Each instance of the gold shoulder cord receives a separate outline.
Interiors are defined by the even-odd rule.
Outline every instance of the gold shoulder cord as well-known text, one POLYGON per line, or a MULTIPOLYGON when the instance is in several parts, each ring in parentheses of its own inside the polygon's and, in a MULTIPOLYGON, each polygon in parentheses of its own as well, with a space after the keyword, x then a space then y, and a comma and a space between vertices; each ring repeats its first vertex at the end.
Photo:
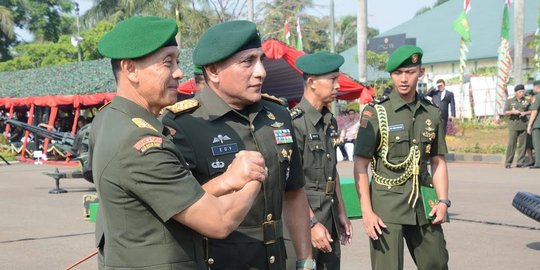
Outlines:
POLYGON ((414 208, 419 195, 419 184, 418 179, 419 171, 420 151, 418 145, 411 146, 408 157, 402 162, 398 164, 393 164, 388 161, 387 158, 389 147, 389 135, 388 120, 385 108, 381 105, 374 105, 377 112, 381 137, 381 142, 378 148, 379 153, 384 166, 393 171, 403 169, 406 171, 400 176, 392 179, 383 177, 375 171, 376 157, 373 157, 371 164, 371 169, 373 177, 376 183, 389 187, 403 185, 412 175, 413 184, 411 193, 408 201, 409 205, 414 195, 415 197, 411 207, 414 208))

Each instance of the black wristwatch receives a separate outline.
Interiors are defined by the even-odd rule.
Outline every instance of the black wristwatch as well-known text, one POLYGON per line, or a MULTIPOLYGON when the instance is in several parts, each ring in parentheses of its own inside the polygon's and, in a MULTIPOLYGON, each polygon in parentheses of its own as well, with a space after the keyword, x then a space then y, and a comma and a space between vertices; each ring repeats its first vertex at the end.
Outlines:
POLYGON ((448 209, 449 208, 451 207, 451 201, 447 199, 441 199, 437 201, 439 202, 437 203, 442 203, 446 205, 448 209))
POLYGON ((310 220, 310 228, 312 228, 319 222, 316 216, 314 215, 313 215, 310 220))

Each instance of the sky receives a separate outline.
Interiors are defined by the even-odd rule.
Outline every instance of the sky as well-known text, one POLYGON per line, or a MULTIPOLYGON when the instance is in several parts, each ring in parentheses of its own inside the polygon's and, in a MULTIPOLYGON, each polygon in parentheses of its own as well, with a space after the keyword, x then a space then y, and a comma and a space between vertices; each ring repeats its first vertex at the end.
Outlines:
MULTIPOLYGON (((368 0, 368 26, 377 29, 382 33, 411 19, 418 10, 424 7, 431 7, 437 0, 368 0)), ((347 15, 355 15, 358 11, 358 0, 334 0, 335 19, 347 15)), ((330 0, 313 0, 315 7, 308 12, 317 16, 325 16, 329 15, 330 0)), ((76 0, 80 6, 81 14, 91 7, 93 0, 76 0)), ((255 0, 255 7, 257 2, 261 2, 261 0, 255 0)))

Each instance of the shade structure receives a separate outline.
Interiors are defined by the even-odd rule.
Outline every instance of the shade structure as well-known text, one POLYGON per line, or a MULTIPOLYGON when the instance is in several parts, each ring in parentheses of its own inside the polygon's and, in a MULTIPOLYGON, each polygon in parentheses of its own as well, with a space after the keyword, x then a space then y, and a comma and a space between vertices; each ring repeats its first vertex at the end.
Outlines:
MULTIPOLYGON (((271 39, 263 42, 262 47, 266 57, 263 61, 267 74, 262 87, 262 92, 278 97, 283 97, 289 100, 299 100, 303 94, 303 82, 302 73, 294 64, 296 59, 305 53, 295 49, 275 39, 271 39)), ((359 99, 362 104, 372 102, 375 91, 372 87, 367 87, 345 75, 341 73, 338 80, 340 85, 338 99, 345 100, 350 100, 359 99)), ((185 95, 191 95, 196 92, 194 79, 193 78, 181 84, 178 89, 179 93, 185 95)))

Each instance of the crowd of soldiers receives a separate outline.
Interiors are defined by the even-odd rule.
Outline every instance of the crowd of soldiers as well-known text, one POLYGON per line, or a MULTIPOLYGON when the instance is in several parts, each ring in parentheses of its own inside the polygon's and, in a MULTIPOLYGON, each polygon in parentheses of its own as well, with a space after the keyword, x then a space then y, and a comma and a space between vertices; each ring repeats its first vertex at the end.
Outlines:
MULTIPOLYGON (((289 112, 280 99, 260 93, 266 75, 259 31, 254 23, 247 21, 230 21, 210 27, 200 38, 193 52, 192 63, 200 68, 200 91, 192 98, 176 102, 178 82, 184 75, 178 65, 178 52, 175 36, 178 30, 174 19, 136 16, 119 23, 101 39, 98 45, 99 52, 110 59, 117 86, 116 97, 94 117, 90 137, 90 180, 94 182, 100 198, 100 206, 96 224, 96 244, 99 249, 98 266, 103 269, 340 269, 340 246, 352 242, 353 230, 342 200, 336 154, 337 145, 341 142, 336 120, 328 107, 337 98, 339 70, 344 61, 342 56, 327 52, 307 54, 298 58, 294 64, 303 72, 304 94, 301 101, 289 112)), ((364 231, 370 237, 371 257, 373 269, 403 269, 404 239, 419 269, 448 269, 448 253, 441 224, 446 221, 448 206, 448 176, 444 155, 447 151, 438 110, 430 101, 416 94, 417 81, 423 74, 421 48, 408 45, 396 49, 386 65, 396 89, 389 96, 368 106, 361 114, 354 150, 354 172, 363 212, 364 231), (373 176, 369 181, 367 171, 370 163, 373 176)))

